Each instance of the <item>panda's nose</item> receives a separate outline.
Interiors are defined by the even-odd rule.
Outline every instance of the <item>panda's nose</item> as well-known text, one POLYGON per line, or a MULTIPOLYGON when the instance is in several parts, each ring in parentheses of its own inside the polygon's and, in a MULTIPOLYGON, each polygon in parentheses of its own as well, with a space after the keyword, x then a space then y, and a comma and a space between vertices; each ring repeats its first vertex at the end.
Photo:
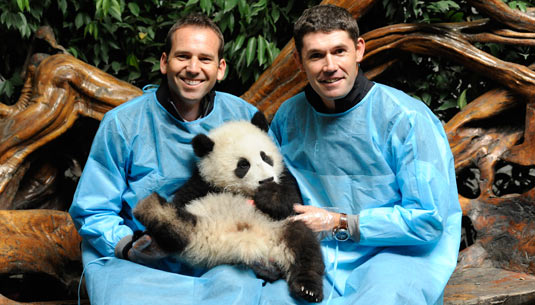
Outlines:
POLYGON ((274 178, 272 177, 268 178, 267 178, 263 180, 259 181, 259 184, 262 184, 274 181, 274 178))

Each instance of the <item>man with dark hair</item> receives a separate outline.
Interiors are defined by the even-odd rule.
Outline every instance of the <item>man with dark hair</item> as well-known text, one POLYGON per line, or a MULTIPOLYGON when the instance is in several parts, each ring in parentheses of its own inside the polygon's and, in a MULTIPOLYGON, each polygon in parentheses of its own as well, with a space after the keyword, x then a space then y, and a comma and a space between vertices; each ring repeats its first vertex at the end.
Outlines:
POLYGON ((295 57, 310 82, 303 92, 283 103, 272 121, 271 132, 279 144, 288 167, 299 183, 305 205, 296 205, 294 209, 300 214, 294 217, 325 237, 322 241, 326 266, 326 287, 334 287, 333 296, 325 298, 328 304, 390 305, 409 304, 442 304, 444 288, 455 267, 460 243, 461 213, 457 192, 453 159, 445 133, 440 122, 424 104, 393 88, 369 81, 359 67, 365 51, 365 42, 359 35, 357 22, 345 9, 330 5, 307 9, 294 25, 295 57))
POLYGON ((210 282, 223 282, 234 277, 239 278, 230 283, 219 285, 221 298, 229 297, 240 300, 231 286, 240 281, 240 270, 229 266, 223 266, 206 273, 183 266, 167 256, 147 234, 133 243, 133 233, 144 228, 131 214, 138 201, 155 192, 168 199, 178 187, 190 178, 194 165, 194 156, 190 143, 192 138, 199 133, 205 133, 226 121, 235 120, 250 120, 257 109, 238 97, 213 90, 217 80, 221 80, 225 75, 226 63, 222 56, 224 44, 222 33, 212 20, 201 14, 192 14, 178 21, 169 31, 165 49, 161 56, 160 67, 163 78, 162 84, 156 89, 150 87, 143 95, 125 103, 108 112, 102 120, 76 191, 70 211, 73 221, 83 239, 82 248, 87 290, 91 304, 195 304, 211 295, 210 282))

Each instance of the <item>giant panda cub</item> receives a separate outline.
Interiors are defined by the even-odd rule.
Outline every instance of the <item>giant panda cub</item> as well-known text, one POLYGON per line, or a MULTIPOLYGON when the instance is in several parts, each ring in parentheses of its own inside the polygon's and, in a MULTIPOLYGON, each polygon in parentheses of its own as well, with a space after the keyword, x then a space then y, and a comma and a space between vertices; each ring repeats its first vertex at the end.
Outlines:
POLYGON ((153 237, 163 250, 173 253, 181 260, 194 266, 208 268, 222 264, 236 264, 251 266, 268 262, 276 264, 283 273, 275 277, 257 273, 260 277, 272 282, 282 276, 287 281, 291 295, 313 302, 321 302, 323 298, 323 280, 324 266, 320 246, 315 234, 300 221, 293 221, 286 218, 294 214, 293 203, 302 203, 297 183, 283 164, 283 159, 277 147, 267 134, 268 124, 262 113, 257 112, 251 122, 243 121, 228 122, 208 133, 195 136, 192 141, 194 153, 199 157, 193 176, 174 194, 172 202, 167 202, 155 193, 139 202, 133 211, 135 216, 146 228, 148 234, 153 237))

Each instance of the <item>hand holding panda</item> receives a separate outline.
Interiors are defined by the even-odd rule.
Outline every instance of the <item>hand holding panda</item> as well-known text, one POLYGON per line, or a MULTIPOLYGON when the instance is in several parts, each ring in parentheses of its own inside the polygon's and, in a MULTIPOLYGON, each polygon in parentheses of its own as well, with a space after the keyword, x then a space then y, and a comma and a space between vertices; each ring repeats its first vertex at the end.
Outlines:
MULTIPOLYGON (((262 113, 258 112, 250 122, 240 121, 226 123, 204 135, 199 133, 192 141, 193 150, 200 159, 192 176, 174 195, 172 202, 167 202, 155 193, 139 202, 133 211, 135 216, 146 228, 148 233, 164 251, 172 253, 183 261, 195 266, 208 268, 222 264, 243 264, 251 267, 263 262, 272 262, 281 269, 282 275, 288 283, 291 294, 311 302, 321 302, 323 298, 323 280, 324 266, 319 242, 314 234, 303 222, 290 220, 289 216, 295 215, 293 204, 302 202, 297 183, 283 164, 283 159, 277 147, 267 134, 268 124, 262 113), (248 204, 252 197, 254 205, 248 204)), ((266 275, 270 281, 277 280, 266 275)))

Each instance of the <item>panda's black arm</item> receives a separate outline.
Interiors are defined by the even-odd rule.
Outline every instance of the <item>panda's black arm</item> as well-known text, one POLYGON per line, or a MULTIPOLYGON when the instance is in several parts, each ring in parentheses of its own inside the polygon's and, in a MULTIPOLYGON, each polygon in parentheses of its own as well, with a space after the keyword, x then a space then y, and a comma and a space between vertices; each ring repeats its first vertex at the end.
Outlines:
POLYGON ((302 199, 297 182, 295 179, 287 169, 285 169, 279 183, 272 182, 261 185, 254 197, 255 206, 264 213, 276 220, 284 219, 294 214, 293 205, 297 203, 302 204, 302 199))
POLYGON ((188 203, 193 200, 198 198, 203 197, 210 192, 214 192, 218 191, 212 187, 201 177, 197 168, 196 168, 193 173, 190 179, 177 190, 174 195, 172 202, 175 206, 180 207, 184 207, 188 203))
POLYGON ((281 177, 281 182, 280 184, 282 188, 282 196, 281 201, 289 205, 292 211, 292 215, 296 213, 293 210, 293 205, 297 203, 298 204, 302 204, 303 202, 300 190, 297 182, 294 176, 290 172, 286 167, 281 177))

